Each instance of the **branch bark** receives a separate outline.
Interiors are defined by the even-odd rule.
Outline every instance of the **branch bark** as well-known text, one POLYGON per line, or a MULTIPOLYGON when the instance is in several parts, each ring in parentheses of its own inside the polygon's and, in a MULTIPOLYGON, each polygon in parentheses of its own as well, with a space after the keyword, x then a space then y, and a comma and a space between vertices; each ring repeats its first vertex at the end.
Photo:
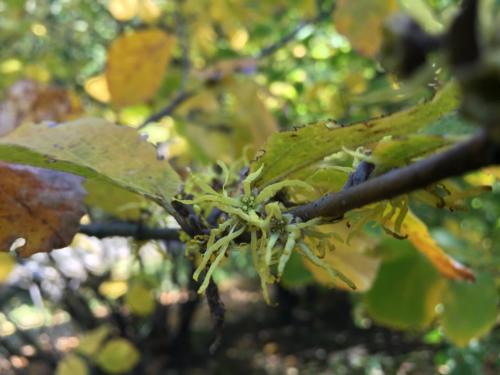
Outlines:
POLYGON ((127 237, 132 237, 139 240, 179 240, 179 232, 177 229, 165 228, 152 228, 140 224, 124 222, 113 222, 111 223, 96 223, 85 225, 81 225, 80 229, 80 233, 99 238, 103 238, 116 236, 127 237))
POLYGON ((348 211, 376 202, 393 198, 430 185, 446 178, 458 176, 471 171, 494 164, 500 164, 500 146, 494 143, 485 131, 482 130, 469 139, 456 145, 448 150, 405 167, 393 170, 385 174, 339 192, 326 194, 315 201, 292 208, 289 212, 305 221, 317 217, 340 218, 348 211))

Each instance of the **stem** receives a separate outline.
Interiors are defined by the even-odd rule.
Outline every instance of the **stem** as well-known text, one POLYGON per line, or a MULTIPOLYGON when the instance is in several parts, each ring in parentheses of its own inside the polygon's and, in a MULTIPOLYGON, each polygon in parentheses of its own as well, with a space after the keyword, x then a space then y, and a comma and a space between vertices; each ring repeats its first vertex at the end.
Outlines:
POLYGON ((458 176, 468 172, 500 162, 500 147, 493 142, 485 131, 480 131, 469 139, 456 145, 448 150, 403 168, 396 169, 340 192, 326 194, 315 201, 292 208, 289 212, 305 221, 318 217, 340 218, 348 211, 376 202, 389 199, 423 188, 446 178, 458 176))

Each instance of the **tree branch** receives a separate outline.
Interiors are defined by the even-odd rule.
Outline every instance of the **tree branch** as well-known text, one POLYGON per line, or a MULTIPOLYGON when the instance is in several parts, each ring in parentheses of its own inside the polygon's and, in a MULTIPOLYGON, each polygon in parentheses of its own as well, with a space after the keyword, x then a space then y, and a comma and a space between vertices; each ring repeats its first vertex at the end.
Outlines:
MULTIPOLYGON (((177 94, 167 106, 147 118, 137 129, 142 129, 150 123, 160 120, 165 117, 170 115, 184 102, 197 93, 194 91, 186 91, 185 87, 191 64, 188 57, 188 48, 183 42, 182 49, 182 57, 183 79, 181 82, 181 88, 177 94)), ((326 9, 319 11, 315 17, 311 19, 302 21, 291 31, 270 45, 265 47, 256 54, 255 59, 261 59, 270 56, 285 45, 294 39, 299 32, 306 26, 319 22, 327 18, 332 13, 334 5, 330 5, 326 9)), ((184 27, 183 21, 179 21, 179 24, 184 27)), ((181 34, 183 34, 185 30, 181 30, 181 34)))
POLYGON ((287 34, 282 37, 270 45, 264 48, 256 55, 256 59, 261 59, 270 56, 282 47, 292 41, 300 31, 306 27, 306 26, 314 24, 323 20, 330 16, 333 11, 334 7, 334 3, 325 9, 318 12, 318 13, 315 17, 308 20, 301 21, 296 27, 287 34))
POLYGON ((85 225, 81 225, 80 229, 80 233, 99 238, 103 238, 116 236, 127 237, 132 237, 138 240, 179 240, 179 232, 177 229, 165 228, 152 228, 140 224, 124 222, 112 222, 110 223, 96 223, 85 225))
POLYGON ((144 121, 137 129, 141 129, 148 125, 149 123, 157 121, 173 113, 177 108, 179 106, 185 101, 191 97, 196 93, 192 91, 180 91, 168 105, 160 111, 153 114, 146 119, 144 121))
POLYGON ((405 167, 393 170, 385 174, 339 192, 326 194, 315 201, 292 208, 289 212, 303 220, 309 220, 316 217, 341 218, 348 211, 376 202, 393 198, 406 193, 422 188, 446 178, 462 175, 467 172, 491 165, 500 163, 500 146, 492 141, 486 132, 482 130, 469 139, 456 145, 448 150, 405 167))

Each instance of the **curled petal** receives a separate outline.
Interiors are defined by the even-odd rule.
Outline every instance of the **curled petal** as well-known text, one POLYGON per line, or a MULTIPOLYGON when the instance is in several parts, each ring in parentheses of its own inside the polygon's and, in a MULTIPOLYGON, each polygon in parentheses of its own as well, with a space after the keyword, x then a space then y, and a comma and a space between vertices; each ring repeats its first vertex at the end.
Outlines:
POLYGON ((244 194, 246 196, 250 196, 251 194, 251 184, 259 177, 262 172, 264 165, 262 165, 259 169, 254 172, 250 174, 243 180, 243 184, 244 194))
POLYGON ((340 272, 331 268, 328 264, 324 262, 319 258, 303 243, 297 243, 302 253, 314 264, 326 270, 334 280, 337 277, 353 290, 357 289, 356 285, 350 280, 347 276, 340 272))

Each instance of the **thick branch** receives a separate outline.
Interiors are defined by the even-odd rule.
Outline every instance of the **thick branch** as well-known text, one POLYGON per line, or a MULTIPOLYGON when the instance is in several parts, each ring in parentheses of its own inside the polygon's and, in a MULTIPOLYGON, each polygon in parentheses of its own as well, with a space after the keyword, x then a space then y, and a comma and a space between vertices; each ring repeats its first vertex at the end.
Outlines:
POLYGON ((483 130, 468 140, 460 143, 448 150, 403 168, 396 169, 340 192, 327 194, 317 200, 310 203, 292 208, 289 212, 305 221, 317 217, 339 218, 349 211, 369 204, 399 196, 430 185, 446 178, 457 176, 490 165, 500 163, 500 147, 492 142, 483 130))
POLYGON ((179 240, 179 232, 177 229, 163 228, 153 228, 138 224, 123 222, 114 222, 110 223, 99 223, 84 225, 80 226, 80 233, 99 238, 103 238, 116 236, 127 237, 132 237, 139 240, 179 240))

